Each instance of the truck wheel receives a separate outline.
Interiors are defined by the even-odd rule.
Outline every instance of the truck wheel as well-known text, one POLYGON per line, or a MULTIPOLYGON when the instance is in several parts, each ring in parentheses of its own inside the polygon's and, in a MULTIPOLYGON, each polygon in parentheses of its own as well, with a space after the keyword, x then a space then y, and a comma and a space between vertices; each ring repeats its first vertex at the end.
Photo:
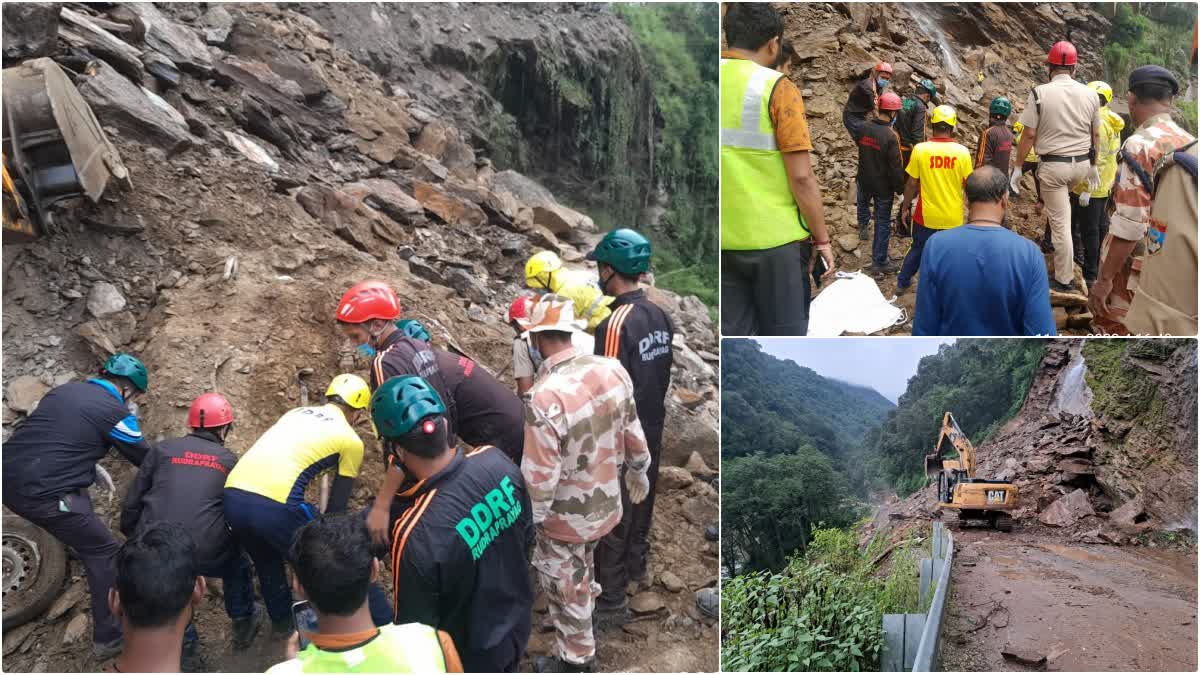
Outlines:
POLYGON ((2 534, 3 592, 3 624, 6 631, 27 622, 43 613, 61 593, 67 571, 67 553, 65 547, 55 538, 23 518, 4 514, 2 534))
POLYGON ((997 517, 994 522, 995 529, 1004 532, 1011 532, 1013 527, 1013 521, 1011 517, 1002 515, 997 517))

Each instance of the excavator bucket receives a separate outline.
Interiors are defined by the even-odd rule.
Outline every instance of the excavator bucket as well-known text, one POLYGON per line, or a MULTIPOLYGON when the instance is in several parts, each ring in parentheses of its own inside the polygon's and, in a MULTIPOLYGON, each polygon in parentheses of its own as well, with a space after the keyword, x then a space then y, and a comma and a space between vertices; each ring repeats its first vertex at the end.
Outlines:
POLYGON ((37 58, 3 70, 3 149, 5 169, 5 202, 4 229, 5 241, 39 235, 49 225, 48 210, 56 201, 83 196, 96 203, 112 179, 131 187, 128 171, 91 110, 65 72, 50 58, 37 58), (9 214, 10 201, 17 209, 9 214))

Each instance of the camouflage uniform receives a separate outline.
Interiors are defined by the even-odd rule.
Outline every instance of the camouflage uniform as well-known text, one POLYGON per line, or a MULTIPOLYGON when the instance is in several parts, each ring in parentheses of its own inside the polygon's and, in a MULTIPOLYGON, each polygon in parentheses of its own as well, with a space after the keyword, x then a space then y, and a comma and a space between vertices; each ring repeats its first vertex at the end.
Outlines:
POLYGON ((549 615, 555 626, 557 655, 566 662, 581 664, 591 660, 595 653, 591 617, 600 588, 594 580, 593 556, 596 543, 619 522, 622 512, 619 478, 622 463, 631 471, 646 472, 651 461, 647 443, 636 411, 631 380, 618 361, 568 349, 546 359, 539 370, 538 379, 530 393, 526 410, 525 453, 521 469, 530 495, 534 520, 538 531, 533 563, 549 601, 549 615))
MULTIPOLYGON (((1119 169, 1119 176, 1113 197, 1115 208, 1101 252, 1101 262, 1107 259, 1110 243, 1114 237, 1129 241, 1138 241, 1133 252, 1113 280, 1113 287, 1108 297, 1109 314, 1093 318, 1093 327, 1099 332, 1107 334, 1129 335, 1124 320, 1137 289, 1144 257, 1156 255, 1161 249, 1166 235, 1166 224, 1151 218, 1152 195, 1132 168, 1122 159, 1119 169)), ((1193 137, 1172 121, 1169 114, 1163 113, 1146 120, 1125 142, 1121 150, 1122 154, 1131 157, 1148 176, 1153 177, 1160 160, 1193 141, 1193 137)))

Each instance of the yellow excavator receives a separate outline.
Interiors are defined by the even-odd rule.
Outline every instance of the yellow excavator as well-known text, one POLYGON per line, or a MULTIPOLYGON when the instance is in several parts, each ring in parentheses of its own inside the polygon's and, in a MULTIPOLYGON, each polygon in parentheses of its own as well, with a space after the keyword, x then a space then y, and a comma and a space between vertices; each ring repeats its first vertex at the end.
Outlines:
POLYGON ((50 58, 37 58, 3 70, 2 142, 3 152, 3 239, 5 243, 28 241, 52 228, 51 206, 60 201, 82 197, 97 202, 111 181, 132 187, 128 171, 94 114, 66 73, 50 58))
POLYGON ((1011 531, 1013 522, 1010 514, 1017 506, 1018 488, 1009 481, 976 478, 976 450, 959 427, 951 412, 946 411, 934 453, 925 456, 925 470, 927 477, 937 477, 939 508, 957 510, 960 523, 966 521, 983 521, 995 529, 1006 532, 1011 531), (947 444, 957 453, 959 459, 942 459, 947 444))

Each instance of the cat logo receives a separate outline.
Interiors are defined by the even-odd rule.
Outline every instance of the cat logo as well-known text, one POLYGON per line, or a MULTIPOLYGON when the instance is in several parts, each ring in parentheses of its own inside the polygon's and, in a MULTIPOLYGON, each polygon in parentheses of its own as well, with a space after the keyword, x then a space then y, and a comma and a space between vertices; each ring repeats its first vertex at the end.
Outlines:
POLYGON ((997 503, 1003 504, 1006 501, 1007 493, 1003 490, 986 490, 986 500, 988 504, 997 503))

